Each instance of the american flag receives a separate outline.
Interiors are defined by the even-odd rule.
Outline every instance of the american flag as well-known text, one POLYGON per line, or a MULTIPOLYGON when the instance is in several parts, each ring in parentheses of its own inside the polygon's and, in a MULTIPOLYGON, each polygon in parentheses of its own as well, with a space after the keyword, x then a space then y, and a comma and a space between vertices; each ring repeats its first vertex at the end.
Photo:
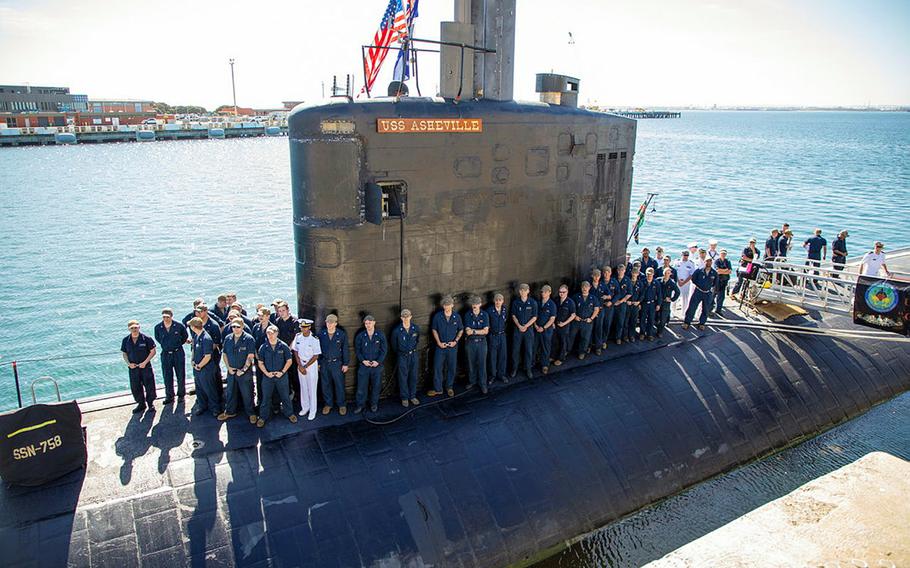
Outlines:
POLYGON ((408 26, 411 20, 412 0, 406 0, 406 4, 400 0, 390 0, 380 23, 379 28, 374 36, 372 44, 367 53, 364 63, 366 81, 365 90, 371 89, 378 76, 379 71, 389 51, 389 46, 394 42, 402 40, 408 36, 408 26))

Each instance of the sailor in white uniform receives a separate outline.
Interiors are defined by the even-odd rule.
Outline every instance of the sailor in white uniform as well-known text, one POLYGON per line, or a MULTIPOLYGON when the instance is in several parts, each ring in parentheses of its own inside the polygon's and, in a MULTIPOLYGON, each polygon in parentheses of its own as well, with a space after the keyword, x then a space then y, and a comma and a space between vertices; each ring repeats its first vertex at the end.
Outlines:
POLYGON ((678 284, 680 291, 680 295, 675 307, 684 314, 688 308, 688 304, 693 292, 693 288, 690 281, 692 276, 696 269, 695 263, 690 258, 690 250, 683 250, 681 260, 677 261, 676 265, 678 284))
POLYGON ((718 241, 712 238, 708 242, 709 248, 706 252, 707 258, 711 259, 713 265, 716 265, 716 261, 720 258, 720 253, 717 249, 718 241))
POLYGON ((300 401, 301 407, 300 416, 308 415, 308 420, 313 420, 316 415, 317 407, 318 357, 321 353, 320 341, 311 333, 313 321, 308 319, 299 320, 300 332, 296 336, 291 347, 296 357, 298 378, 300 386, 300 401))

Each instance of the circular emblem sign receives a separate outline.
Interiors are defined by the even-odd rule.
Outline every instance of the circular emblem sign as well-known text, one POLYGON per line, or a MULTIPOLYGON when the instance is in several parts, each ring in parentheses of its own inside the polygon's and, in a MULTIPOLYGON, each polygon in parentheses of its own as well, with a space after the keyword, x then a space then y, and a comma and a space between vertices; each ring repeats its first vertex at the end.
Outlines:
POLYGON ((878 313, 886 313, 892 310, 896 306, 898 299, 898 294, 895 288, 885 282, 879 282, 869 286, 865 295, 865 299, 868 307, 878 313))

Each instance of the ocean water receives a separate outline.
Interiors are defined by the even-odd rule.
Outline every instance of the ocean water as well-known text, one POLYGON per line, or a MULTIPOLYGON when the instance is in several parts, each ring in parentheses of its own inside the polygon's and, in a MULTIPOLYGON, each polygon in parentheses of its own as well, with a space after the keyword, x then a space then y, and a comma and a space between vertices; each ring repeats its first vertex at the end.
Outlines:
MULTIPOLYGON (((139 319, 150 336, 163 306, 172 306, 179 318, 190 311, 192 299, 201 295, 213 304, 217 293, 233 289, 246 306, 295 297, 288 146, 286 137, 0 149, 0 266, 0 314, 0 411, 17 405, 10 362, 18 359, 23 385, 43 375, 58 379, 64 399, 127 389, 127 376, 118 352, 128 319, 139 319), (54 361, 28 362, 43 357, 60 357, 54 361)), ((640 121, 631 206, 634 213, 646 192, 660 193, 641 233, 641 245, 659 245, 675 253, 691 240, 719 239, 721 246, 740 249, 752 234, 761 238, 773 227, 789 221, 799 241, 819 226, 831 241, 838 229, 850 230, 849 251, 858 254, 878 238, 893 248, 910 244, 910 113, 740 112, 685 112, 680 119, 640 121)))

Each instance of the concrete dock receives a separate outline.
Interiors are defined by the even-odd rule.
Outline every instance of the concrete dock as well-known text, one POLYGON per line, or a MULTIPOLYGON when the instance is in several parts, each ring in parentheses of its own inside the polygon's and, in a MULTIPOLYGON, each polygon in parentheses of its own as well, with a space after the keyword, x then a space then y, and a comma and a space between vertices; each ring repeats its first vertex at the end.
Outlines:
POLYGON ((47 127, 15 128, 0 128, 0 147, 28 146, 33 145, 60 145, 84 143, 125 142, 143 142, 150 141, 214 139, 287 135, 287 126, 285 122, 270 124, 237 121, 233 122, 195 123, 148 125, 118 125, 47 127))
POLYGON ((651 568, 677 568, 703 566, 748 567, 759 565, 769 567, 818 566, 863 566, 887 568, 910 566, 910 463, 887 453, 873 452, 852 463, 808 483, 787 495, 763 506, 647 565, 651 568))

